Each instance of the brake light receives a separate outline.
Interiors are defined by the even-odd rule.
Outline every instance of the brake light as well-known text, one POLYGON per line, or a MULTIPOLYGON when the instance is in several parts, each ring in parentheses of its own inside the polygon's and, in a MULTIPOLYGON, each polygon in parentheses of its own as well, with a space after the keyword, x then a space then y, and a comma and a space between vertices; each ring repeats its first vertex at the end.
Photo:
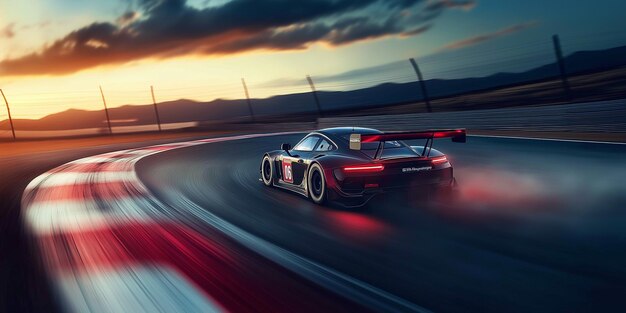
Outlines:
POLYGON ((438 156, 440 157, 435 157, 431 159, 432 164, 434 165, 438 165, 443 164, 448 162, 448 160, 446 156, 438 156))
POLYGON ((377 165, 367 165, 351 166, 345 167, 342 169, 346 172, 379 172, 384 170, 384 165, 380 164, 375 164, 377 165))

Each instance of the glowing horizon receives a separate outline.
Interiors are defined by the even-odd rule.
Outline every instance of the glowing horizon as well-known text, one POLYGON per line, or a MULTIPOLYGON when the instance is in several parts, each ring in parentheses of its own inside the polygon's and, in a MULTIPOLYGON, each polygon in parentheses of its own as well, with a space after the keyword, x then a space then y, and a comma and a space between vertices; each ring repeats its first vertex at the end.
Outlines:
MULTIPOLYGON (((262 15, 237 15, 242 19, 217 35, 208 17, 220 19, 216 12, 230 13, 229 8, 237 8, 240 0, 203 1, 179 0, 147 1, 153 5, 147 8, 138 2, 117 0, 104 3, 77 3, 67 0, 37 0, 35 4, 0 0, 0 61, 0 85, 9 100, 14 118, 35 119, 69 109, 102 110, 98 85, 103 87, 109 107, 151 104, 150 85, 154 86, 157 102, 186 99, 205 102, 220 98, 239 99, 245 97, 240 79, 245 77, 252 98, 264 98, 276 95, 310 91, 304 76, 312 75, 320 90, 345 90, 371 86, 385 81, 402 82, 413 80, 414 74, 407 64, 397 65, 412 57, 424 57, 422 68, 427 78, 443 78, 484 75, 504 70, 523 70, 551 61, 549 37, 553 32, 562 35, 566 54, 583 49, 601 49, 626 44, 623 20, 617 10, 598 7, 590 0, 567 6, 569 13, 562 17, 563 3, 545 3, 533 0, 537 6, 491 2, 429 0, 401 7, 398 1, 367 0, 362 2, 338 1, 321 8, 312 5, 299 20, 286 15, 284 21, 264 21, 262 15), (160 29, 150 20, 178 10, 204 17, 198 37, 191 36, 188 28, 160 29), (163 42, 145 39, 145 44, 136 44, 126 38, 114 39, 93 33, 94 25, 109 25, 103 29, 116 28, 106 36, 120 31, 146 33, 149 38, 163 36, 163 42), (584 27, 572 21, 586 15, 593 8, 602 13, 602 18, 588 18, 587 22, 596 24, 593 28, 599 35, 586 33, 584 27), (482 64, 495 59, 507 63, 505 67, 472 69, 467 65, 482 64), (118 44, 125 53, 99 57, 101 51, 118 44), (83 41, 85 48, 76 48, 76 31, 96 36, 83 41), (517 57, 531 54, 536 59, 519 62, 517 57), (154 8, 171 4, 173 8, 159 11, 154 8), (372 12, 380 13, 380 17, 370 18, 372 12), (383 23, 392 18, 398 19, 391 24, 383 23), (56 43, 60 43, 61 50, 53 50, 56 43), (80 58, 91 58, 87 64, 80 58), (27 65, 23 70, 15 64, 27 65), (382 71, 370 70, 382 66, 382 71), (329 77, 337 76, 333 83, 329 77)), ((294 12, 299 12, 297 5, 288 1, 279 1, 286 11, 295 5, 294 12)), ((258 8, 269 8, 268 4, 259 1, 258 8)), ((7 118, 2 104, 0 120, 7 118)), ((626 4, 616 1, 615 5, 626 8, 626 4)))

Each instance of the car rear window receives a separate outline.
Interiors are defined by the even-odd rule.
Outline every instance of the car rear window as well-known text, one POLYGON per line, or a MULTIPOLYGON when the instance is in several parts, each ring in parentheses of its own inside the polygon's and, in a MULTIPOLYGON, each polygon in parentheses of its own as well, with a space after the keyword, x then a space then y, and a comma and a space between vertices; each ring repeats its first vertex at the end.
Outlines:
POLYGON ((312 151, 315 146, 320 139, 320 137, 316 136, 310 136, 304 139, 293 148, 293 150, 297 151, 301 151, 308 152, 312 151))

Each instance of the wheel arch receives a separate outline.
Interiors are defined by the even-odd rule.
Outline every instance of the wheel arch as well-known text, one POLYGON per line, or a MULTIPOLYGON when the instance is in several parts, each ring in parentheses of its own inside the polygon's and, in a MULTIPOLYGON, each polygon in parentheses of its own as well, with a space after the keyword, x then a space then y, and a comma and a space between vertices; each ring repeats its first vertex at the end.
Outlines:
MULTIPOLYGON (((323 156, 312 160, 306 171, 306 177, 308 178, 311 169, 313 164, 317 164, 321 167, 324 177, 326 183, 326 187, 327 191, 331 191, 335 192, 337 188, 337 182, 334 174, 333 173, 334 169, 349 164, 353 163, 358 161, 353 158, 339 155, 330 155, 326 156, 323 156)), ((307 197, 308 195, 308 181, 307 179, 307 197)))
MULTIPOLYGON (((309 181, 311 173, 311 170, 315 164, 320 168, 324 183, 324 190, 325 194, 324 198, 327 199, 329 190, 331 190, 331 183, 334 187, 334 178, 327 168, 325 168, 323 164, 317 160, 313 160, 308 166, 306 170, 304 179, 305 181, 306 197, 314 201, 315 202, 311 195, 311 186, 309 185, 309 181)), ((323 200, 324 203, 327 200, 323 200)))

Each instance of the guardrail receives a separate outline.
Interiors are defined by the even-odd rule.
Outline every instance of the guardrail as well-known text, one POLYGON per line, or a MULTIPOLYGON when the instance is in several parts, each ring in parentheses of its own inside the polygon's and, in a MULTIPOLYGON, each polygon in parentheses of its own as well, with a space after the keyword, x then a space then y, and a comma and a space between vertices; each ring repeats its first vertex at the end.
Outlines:
POLYGON ((626 133, 626 99, 619 100, 545 106, 480 110, 448 112, 348 117, 334 117, 318 119, 318 127, 322 128, 342 126, 367 127, 386 130, 426 129, 441 128, 464 128, 476 130, 515 130, 538 131, 575 132, 603 132, 626 133))
POLYGON ((202 123, 194 129, 201 130, 228 131, 240 131, 263 132, 301 131, 308 131, 316 129, 316 122, 295 122, 273 123, 234 123, 230 122, 222 123, 215 123, 202 123))

